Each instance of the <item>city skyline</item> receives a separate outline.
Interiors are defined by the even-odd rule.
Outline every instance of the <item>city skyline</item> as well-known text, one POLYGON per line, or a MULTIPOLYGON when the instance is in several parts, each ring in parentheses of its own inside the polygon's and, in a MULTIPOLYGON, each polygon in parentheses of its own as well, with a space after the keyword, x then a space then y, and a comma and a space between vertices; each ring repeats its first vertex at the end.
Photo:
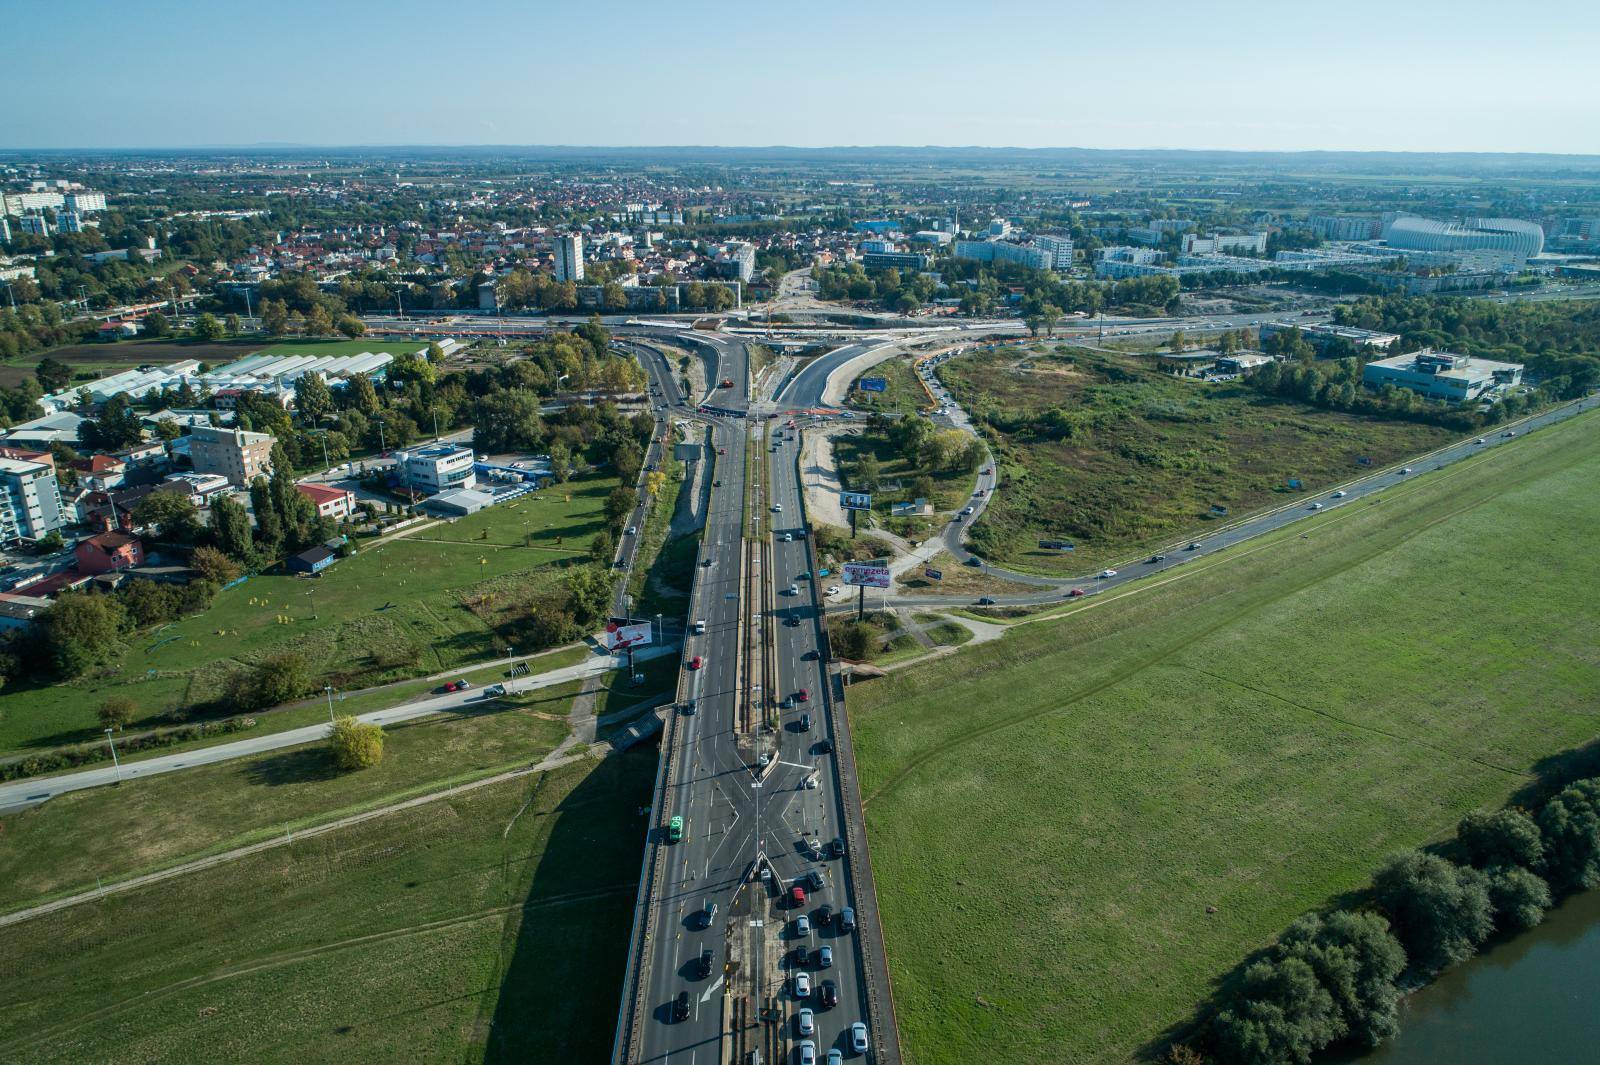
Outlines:
POLYGON ((865 12, 830 3, 808 10, 806 18, 692 2, 665 14, 630 2, 531 12, 514 4, 489 2, 467 20, 440 22, 438 11, 412 3, 322 11, 301 2, 276 7, 271 22, 191 3, 168 4, 154 19, 119 21, 121 10, 95 0, 23 4, 11 20, 20 40, 66 24, 117 25, 117 34, 83 38, 66 58, 55 49, 12 50, 13 104, 0 119, 0 149, 423 145, 993 146, 1250 151, 1385 151, 1585 154, 1600 151, 1600 110, 1587 73, 1595 42, 1576 3, 1547 7, 1545 20, 1581 28, 1561 35, 1506 34, 1492 7, 1476 0, 1443 12, 1355 3, 1332 22, 1321 13, 1238 3, 1203 12, 1173 4, 1148 5, 1137 20, 1116 11, 1070 12, 1027 0, 976 11, 947 3, 883 5, 865 12))

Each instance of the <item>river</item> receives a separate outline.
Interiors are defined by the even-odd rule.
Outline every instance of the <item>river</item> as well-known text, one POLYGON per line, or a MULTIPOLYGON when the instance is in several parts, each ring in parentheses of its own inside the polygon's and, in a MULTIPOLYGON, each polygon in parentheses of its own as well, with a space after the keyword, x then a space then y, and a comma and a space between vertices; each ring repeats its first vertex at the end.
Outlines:
POLYGON ((1406 1000, 1400 1015, 1400 1036, 1371 1053, 1356 1059, 1362 1065, 1440 1065, 1444 1063, 1516 1063, 1520 1065, 1563 1065, 1600 1061, 1600 889, 1577 894, 1551 913, 1541 926, 1503 942, 1453 969, 1406 1000))

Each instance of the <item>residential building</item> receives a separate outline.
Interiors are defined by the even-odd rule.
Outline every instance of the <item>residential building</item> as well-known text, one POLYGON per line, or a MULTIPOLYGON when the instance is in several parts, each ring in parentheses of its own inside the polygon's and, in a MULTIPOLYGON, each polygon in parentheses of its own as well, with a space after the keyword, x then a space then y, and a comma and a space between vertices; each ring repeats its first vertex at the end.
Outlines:
POLYGON ((68 524, 69 519, 63 507, 52 464, 5 458, 0 461, 0 544, 20 539, 39 539, 68 524))
POLYGON ((1063 234, 1038 234, 1033 239, 1034 246, 1048 252, 1051 257, 1049 268, 1057 272, 1065 272, 1070 270, 1073 264, 1074 244, 1071 237, 1063 234))
POLYGON ((1523 370, 1523 365, 1425 349, 1367 363, 1363 370, 1363 384, 1376 389, 1391 384, 1451 403, 1461 403, 1477 399, 1494 390, 1519 385, 1523 370))
POLYGON ((195 506, 201 508, 209 506, 211 497, 230 488, 230 481, 222 474, 197 473, 180 473, 167 477, 157 488, 161 491, 173 491, 185 494, 195 506))
POLYGON ((301 483, 296 485, 296 489, 314 504, 319 515, 338 522, 348 521, 355 509, 356 498, 353 491, 328 485, 312 483, 301 483))
POLYGON ((554 277, 557 282, 581 281, 584 275, 583 258, 583 238, 581 234, 564 234, 555 239, 555 264, 554 277))
POLYGON ((475 487, 474 454, 470 448, 441 443, 395 452, 395 472, 400 486, 427 495, 464 488, 469 489, 475 487))
POLYGON ((858 250, 863 254, 884 254, 896 251, 896 244, 893 240, 881 238, 862 240, 858 250))
POLYGON ((1185 255, 1210 255, 1246 252, 1259 255, 1265 253, 1268 236, 1264 231, 1252 234, 1219 234, 1209 237, 1201 237, 1196 234, 1185 234, 1181 239, 1180 252, 1185 255))
POLYGON ((64 234, 81 233, 84 228, 82 216, 75 212, 69 211, 57 212, 56 219, 56 224, 59 232, 64 234))
POLYGON ((63 206, 66 210, 80 215, 98 212, 106 210, 106 198, 103 192, 83 190, 65 194, 63 206))
POLYGON ((52 191, 32 191, 0 195, 0 203, 4 203, 0 214, 22 216, 29 212, 38 212, 48 208, 53 209, 61 208, 66 203, 63 193, 52 191))
POLYGON ((220 474, 236 486, 248 486, 257 476, 268 476, 271 472, 271 454, 275 439, 271 434, 211 426, 195 426, 189 434, 189 452, 195 472, 220 474))
POLYGON ((48 219, 41 213, 31 213, 22 216, 19 221, 19 228, 21 232, 40 236, 48 236, 53 232, 48 219))
POLYGON ((141 541, 136 537, 120 531, 108 531, 80 540, 74 547, 76 567, 80 573, 97 574, 124 570, 142 565, 145 557, 141 541))
POLYGON ((0 213, 0 243, 8 242, 12 240, 12 233, 9 218, 0 213))
POLYGON ((1042 248, 1018 244, 1001 240, 957 240, 954 245, 954 256, 959 259, 1001 263, 1012 263, 1043 270, 1051 268, 1053 253, 1042 248))
POLYGON ((755 247, 749 242, 738 241, 725 244, 717 254, 715 263, 718 273, 722 276, 745 282, 751 281, 755 270, 755 247))
POLYGON ((1374 239, 1380 235, 1382 227, 1381 221, 1376 218, 1322 215, 1311 215, 1307 222, 1308 228, 1315 234, 1325 240, 1350 241, 1362 241, 1374 239))

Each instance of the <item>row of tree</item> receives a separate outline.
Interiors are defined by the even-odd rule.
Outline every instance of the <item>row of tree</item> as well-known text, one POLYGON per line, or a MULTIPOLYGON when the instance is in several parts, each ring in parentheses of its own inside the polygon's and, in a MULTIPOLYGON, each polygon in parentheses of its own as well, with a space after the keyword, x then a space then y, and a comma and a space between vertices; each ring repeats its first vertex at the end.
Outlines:
POLYGON ((1248 966, 1210 1023, 1209 1041, 1220 1060, 1231 1065, 1307 1065, 1318 1051, 1343 1042, 1369 1048, 1398 1032, 1399 986, 1421 982, 1472 956, 1493 934, 1533 928, 1562 894, 1600 886, 1600 777, 1578 780, 1547 800, 1535 814, 1516 808, 1470 813, 1460 821, 1454 841, 1440 853, 1413 850, 1393 856, 1374 876, 1369 907, 1306 915, 1289 927, 1266 957, 1248 966))

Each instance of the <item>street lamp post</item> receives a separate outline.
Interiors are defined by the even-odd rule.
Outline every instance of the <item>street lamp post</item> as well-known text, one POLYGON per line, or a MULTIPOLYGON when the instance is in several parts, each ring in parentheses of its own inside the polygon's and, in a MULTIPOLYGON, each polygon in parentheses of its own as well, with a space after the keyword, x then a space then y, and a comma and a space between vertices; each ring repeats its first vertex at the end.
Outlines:
POLYGON ((663 614, 658 612, 655 616, 656 634, 656 642, 659 646, 664 640, 663 614))
POLYGON ((325 693, 327 698, 330 720, 330 724, 334 724, 335 720, 332 696, 333 689, 331 685, 325 685, 325 693))
POLYGON ((105 731, 113 760, 116 774, 116 783, 121 784, 120 763, 115 748, 112 728, 106 728, 105 731))

